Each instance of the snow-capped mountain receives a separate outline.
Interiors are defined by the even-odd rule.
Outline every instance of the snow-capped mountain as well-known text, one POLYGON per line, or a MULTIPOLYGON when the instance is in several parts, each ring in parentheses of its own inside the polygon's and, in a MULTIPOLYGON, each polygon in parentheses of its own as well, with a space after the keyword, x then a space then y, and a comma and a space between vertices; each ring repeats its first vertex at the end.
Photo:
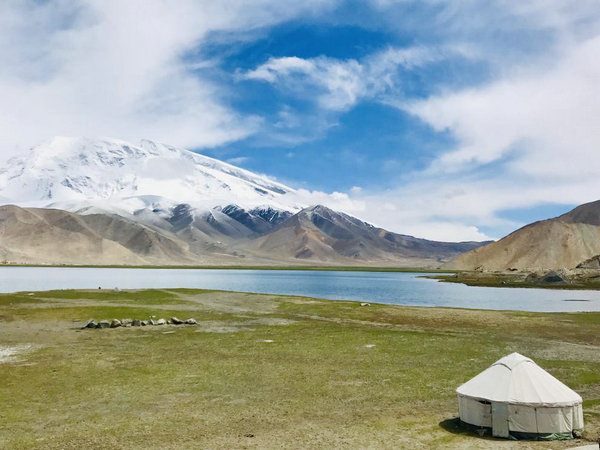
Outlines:
POLYGON ((190 151, 149 141, 136 145, 120 140, 57 137, 32 149, 28 155, 10 160, 6 168, 0 170, 0 259, 17 263, 54 264, 185 264, 189 265, 292 264, 306 263, 358 265, 435 265, 463 251, 478 247, 478 243, 439 243, 390 233, 350 216, 320 206, 296 205, 297 193, 291 188, 265 177, 190 151))
POLYGON ((179 148, 146 140, 136 144, 114 139, 95 139, 64 137, 56 137, 30 150, 27 156, 10 159, 6 168, 0 170, 0 196, 4 201, 24 206, 51 207, 87 213, 99 211, 126 211, 130 213, 147 207, 152 210, 169 209, 178 204, 185 203, 204 209, 227 205, 234 202, 246 208, 251 208, 266 204, 281 209, 295 209, 284 196, 295 191, 291 188, 251 172, 203 155, 179 148))

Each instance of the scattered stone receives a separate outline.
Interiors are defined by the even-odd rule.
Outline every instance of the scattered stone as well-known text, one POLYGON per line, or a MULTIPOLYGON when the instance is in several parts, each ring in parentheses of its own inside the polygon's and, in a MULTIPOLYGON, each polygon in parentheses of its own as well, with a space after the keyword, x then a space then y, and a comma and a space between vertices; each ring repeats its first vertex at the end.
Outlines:
POLYGON ((140 326, 173 324, 178 325, 182 324, 191 325, 196 325, 199 323, 193 318, 189 318, 185 320, 181 320, 176 317, 172 317, 171 319, 167 320, 163 318, 156 320, 152 319, 148 320, 130 319, 113 319, 112 321, 104 320, 97 323, 92 319, 88 320, 82 327, 82 329, 87 328, 113 328, 133 326, 136 327, 140 326))
POLYGON ((108 320, 102 320, 97 324, 96 328, 110 328, 111 324, 108 320))
POLYGON ((89 319, 86 324, 82 327, 82 329, 87 328, 95 328, 97 327, 97 323, 92 319, 89 319))
POLYGON ((374 348, 375 346, 375 344, 369 344, 365 345, 365 348, 374 348))
POLYGON ((370 303, 366 302, 363 302, 359 305, 362 306, 370 306, 370 303))
POLYGON ((265 340, 261 340, 260 342, 267 343, 273 343, 274 341, 275 340, 267 339, 263 339, 265 340))
POLYGON ((173 334, 176 332, 174 331, 167 331, 163 332, 163 334, 173 334))

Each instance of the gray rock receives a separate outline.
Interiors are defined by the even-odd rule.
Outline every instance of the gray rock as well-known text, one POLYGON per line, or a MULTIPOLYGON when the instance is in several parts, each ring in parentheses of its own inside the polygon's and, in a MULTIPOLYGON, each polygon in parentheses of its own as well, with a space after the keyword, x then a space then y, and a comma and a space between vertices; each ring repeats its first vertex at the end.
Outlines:
POLYGON ((141 326, 141 321, 137 319, 133 319, 131 325, 134 326, 141 326))
POLYGON ((152 319, 151 318, 148 322, 149 325, 155 325, 155 321, 152 319))
POLYGON ((184 323, 183 321, 175 317, 173 317, 170 319, 172 324, 179 325, 184 323))
POLYGON ((566 284, 567 280, 558 272, 554 271, 550 271, 543 276, 540 281, 541 283, 550 284, 566 284))
POLYGON ((108 320, 103 320, 99 322, 98 321, 97 328, 108 328, 112 325, 111 324, 108 320))
POLYGON ((121 323, 123 327, 131 326, 132 322, 132 319, 122 319, 121 323))
POLYGON ((92 319, 89 319, 86 324, 82 327, 82 329, 87 328, 95 328, 97 327, 97 323, 92 319))
POLYGON ((197 321, 193 318, 187 318, 189 319, 185 320, 185 324, 190 325, 196 325, 197 323, 197 321))
POLYGON ((156 322, 156 325, 164 325, 166 324, 166 320, 162 318, 160 319, 156 322))
POLYGON ((117 319, 113 319, 111 323, 110 324, 110 328, 114 328, 121 327, 122 325, 121 321, 117 319))
POLYGON ((144 320, 141 321, 141 326, 147 326, 149 324, 148 321, 144 320))

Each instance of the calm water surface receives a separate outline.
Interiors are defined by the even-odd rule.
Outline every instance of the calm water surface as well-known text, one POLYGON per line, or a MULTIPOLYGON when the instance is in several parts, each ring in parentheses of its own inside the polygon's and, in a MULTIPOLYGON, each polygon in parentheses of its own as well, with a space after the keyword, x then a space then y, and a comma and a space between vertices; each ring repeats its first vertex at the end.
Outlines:
POLYGON ((23 267, 0 267, 0 292, 33 291, 56 289, 94 289, 99 287, 110 289, 117 287, 123 289, 146 288, 195 288, 309 296, 328 299, 364 301, 399 305, 432 306, 505 310, 544 311, 600 311, 600 291, 470 287, 463 285, 422 278, 416 273, 311 271, 172 269, 56 268, 23 267))

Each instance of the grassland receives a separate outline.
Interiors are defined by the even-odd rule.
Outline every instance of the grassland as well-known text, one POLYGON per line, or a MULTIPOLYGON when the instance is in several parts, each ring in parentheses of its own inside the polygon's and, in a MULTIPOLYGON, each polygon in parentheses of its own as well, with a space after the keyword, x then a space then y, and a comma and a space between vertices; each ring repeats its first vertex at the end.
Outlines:
POLYGON ((93 291, 56 291, 0 295, 0 347, 18 352, 0 364, 0 447, 9 449, 136 448, 475 448, 560 449, 586 442, 513 442, 480 437, 457 427, 455 388, 505 354, 516 351, 527 355, 583 395, 586 426, 585 439, 597 439, 600 425, 600 313, 551 314, 403 307, 327 301, 308 298, 193 290, 93 291), (165 326, 86 330, 79 329, 87 319, 173 317, 198 319, 198 326, 165 326))

